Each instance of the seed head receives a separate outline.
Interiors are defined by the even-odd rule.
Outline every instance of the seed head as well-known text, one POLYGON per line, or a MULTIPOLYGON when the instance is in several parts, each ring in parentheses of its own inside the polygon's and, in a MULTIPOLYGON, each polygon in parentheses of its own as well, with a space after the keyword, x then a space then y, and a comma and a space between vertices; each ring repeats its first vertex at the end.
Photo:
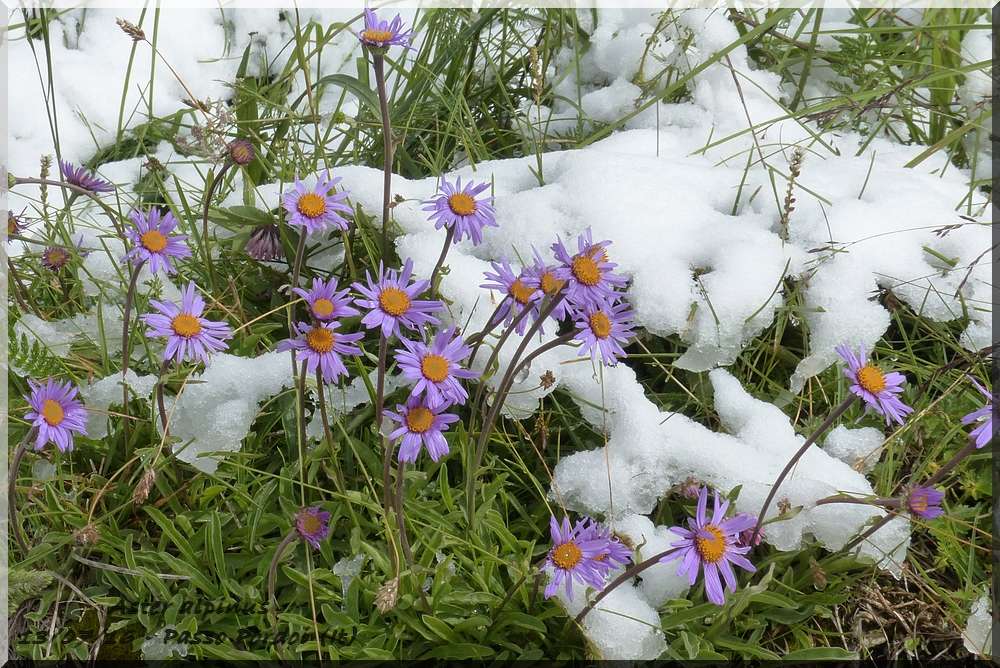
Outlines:
POLYGON ((399 577, 387 581, 380 587, 376 595, 375 601, 378 611, 384 615, 395 607, 398 601, 399 577))
POLYGON ((145 41, 146 37, 142 29, 130 22, 119 17, 116 21, 117 25, 121 28, 121 30, 136 42, 145 41))

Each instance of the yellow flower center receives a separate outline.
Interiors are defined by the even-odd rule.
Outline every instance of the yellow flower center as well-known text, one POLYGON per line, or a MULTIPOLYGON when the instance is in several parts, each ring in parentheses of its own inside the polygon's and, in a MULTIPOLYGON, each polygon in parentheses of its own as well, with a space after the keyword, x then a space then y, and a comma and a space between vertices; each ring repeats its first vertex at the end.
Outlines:
POLYGON ((156 230, 149 230, 141 235, 140 239, 141 243, 148 251, 156 253, 161 252, 167 245, 167 238, 160 232, 156 230))
POLYGON ((323 318, 328 317, 334 312, 334 304, 330 300, 323 298, 315 300, 312 306, 313 313, 318 317, 323 318))
POLYGON ((520 279, 516 279, 511 285, 509 289, 509 294, 518 302, 523 305, 528 303, 535 291, 535 289, 527 286, 522 283, 520 279))
POLYGON ((303 532, 309 534, 316 534, 322 530, 322 523, 319 517, 311 513, 304 513, 301 519, 301 524, 303 532))
POLYGON ((297 202, 297 209, 303 215, 310 218, 315 218, 320 216, 326 212, 327 206, 325 198, 315 193, 310 192, 302 195, 297 202))
POLYGON ((579 563, 582 557, 582 553, 579 547, 570 541, 557 546, 553 549, 551 557, 554 564, 558 567, 565 570, 571 569, 579 563))
POLYGON ((552 295, 557 293, 563 286, 566 282, 556 278, 552 272, 544 272, 540 281, 543 292, 547 295, 552 295))
POLYGON ((587 286, 594 286, 598 284, 601 276, 600 271, 594 259, 585 254, 576 256, 572 262, 572 272, 575 278, 581 283, 587 286))
POLYGON ((609 262, 609 257, 607 253, 607 250, 602 247, 598 246, 594 246, 585 254, 592 258, 593 258, 600 262, 609 262))
POLYGON ((17 219, 9 211, 8 216, 7 231, 8 235, 14 235, 17 231, 17 219))
POLYGON ((589 317, 589 324, 591 329, 595 336, 602 339, 607 338, 611 331, 611 323, 608 317, 602 312, 598 311, 589 317))
POLYGON ((50 265, 57 267, 62 266, 68 259, 68 254, 63 250, 58 248, 54 248, 47 251, 47 259, 50 265))
POLYGON ((417 433, 423 433, 430 429, 433 423, 434 415, 428 408, 418 406, 409 410, 406 416, 406 421, 408 429, 412 432, 417 433))
POLYGON ((924 494, 919 493, 911 496, 909 503, 910 508, 913 512, 922 513, 928 509, 928 497, 924 494))
POLYGON ((394 35, 391 31, 384 30, 369 29, 364 31, 360 34, 365 41, 374 42, 386 42, 392 39, 394 35))
POLYGON ((448 204, 454 214, 462 216, 467 216, 473 214, 476 209, 476 204, 474 199, 470 195, 463 193, 457 193, 449 196, 448 204))
POLYGON ((698 536, 695 540, 695 545, 696 549, 703 561, 711 563, 719 562, 724 557, 726 544, 721 529, 714 525, 709 524, 703 528, 712 536, 708 537, 698 536))
POLYGON ((318 353, 327 353, 332 350, 334 342, 334 336, 333 332, 326 328, 322 327, 315 327, 306 334, 306 342, 312 350, 318 353))
POLYGON ((197 317, 189 314, 181 313, 172 319, 172 327, 176 335, 188 338, 198 335, 201 331, 202 327, 197 317))
POLYGON ((440 355, 432 354, 428 354, 423 357, 421 364, 421 370, 425 378, 434 382, 442 382, 448 377, 449 367, 449 361, 440 355))
POLYGON ((45 421, 51 426, 58 426, 64 419, 64 411, 62 407, 57 401, 50 399, 46 399, 43 404, 41 414, 45 421))
POLYGON ((857 381, 861 387, 871 393, 875 394, 885 389, 886 385, 885 379, 878 367, 871 364, 867 364, 857 371, 857 381))
POLYGON ((397 317, 402 315, 410 308, 411 300, 405 291, 394 287, 390 287, 381 291, 379 298, 379 304, 382 310, 391 315, 397 317))

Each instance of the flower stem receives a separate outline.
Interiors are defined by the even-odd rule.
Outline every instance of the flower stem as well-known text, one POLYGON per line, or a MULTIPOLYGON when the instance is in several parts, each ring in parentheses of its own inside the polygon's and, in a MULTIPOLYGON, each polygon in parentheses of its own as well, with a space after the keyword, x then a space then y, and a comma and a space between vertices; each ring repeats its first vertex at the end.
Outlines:
MULTIPOLYGON (((490 355, 484 367, 484 375, 497 360, 504 344, 520 323, 529 313, 532 306, 528 303, 501 334, 490 355)), ((485 388, 485 383, 480 382, 471 406, 470 414, 473 421, 478 413, 485 388)), ((495 322, 487 327, 470 356, 466 364, 471 367, 473 357, 486 334, 494 328, 500 322, 495 322)), ((495 314, 492 318, 496 318, 495 314)))
POLYGON ((21 532, 16 513, 16 480, 21 462, 26 452, 26 444, 32 440, 37 433, 37 428, 33 426, 24 439, 18 446, 13 456, 10 467, 8 479, 8 503, 11 532, 22 552, 27 555, 29 548, 21 532))
POLYGON ((614 580, 604 587, 580 612, 575 618, 575 623, 580 624, 588 613, 604 598, 612 591, 622 584, 630 580, 642 572, 660 562, 662 558, 676 552, 682 548, 675 547, 656 554, 649 558, 628 568, 614 580))
POLYGON ((162 426, 163 438, 164 443, 168 437, 168 418, 165 408, 163 391, 164 377, 169 367, 169 360, 164 360, 161 366, 156 385, 156 400, 162 426))
POLYGON ((231 164, 227 162, 213 178, 206 191, 203 205, 202 218, 202 244, 204 251, 209 281, 209 285, 214 289, 215 285, 214 269, 211 259, 208 226, 208 219, 211 201, 218 185, 223 179, 231 164))
POLYGON ((277 547, 274 555, 268 569, 268 601, 272 611, 276 607, 275 588, 277 569, 281 559, 286 549, 296 539, 296 531, 294 526, 285 536, 277 547))
POLYGON ((129 448, 129 436, 128 429, 129 415, 128 411, 129 395, 129 389, 126 378, 130 362, 130 326, 131 312, 137 281, 145 260, 141 260, 133 266, 123 308, 123 322, 121 343, 122 347, 122 382, 123 400, 122 405, 123 419, 122 423, 126 455, 126 459, 130 457, 129 448))
POLYGON ((850 394, 847 399, 831 412, 813 434, 809 436, 788 462, 779 475, 772 486, 758 514, 757 521, 752 535, 749 544, 753 545, 757 539, 767 511, 780 486, 799 460, 816 440, 831 427, 834 422, 842 416, 857 398, 855 394, 850 394))
POLYGON ((382 121, 384 158, 383 163, 383 200, 381 246, 381 254, 384 261, 388 262, 388 225, 391 184, 391 170, 393 158, 391 128, 386 90, 384 70, 384 58, 382 54, 372 50, 373 65, 382 121))
POLYGON ((453 226, 448 228, 442 250, 435 266, 432 272, 430 281, 431 299, 436 299, 438 292, 438 275, 443 265, 453 240, 455 232, 455 227, 453 226))
MULTIPOLYGON (((385 375, 387 362, 387 348, 388 342, 386 336, 380 331, 376 386, 376 402, 375 419, 376 431, 382 443, 383 457, 383 507, 386 520, 386 530, 391 532, 390 516, 394 505, 394 497, 391 476, 391 465, 394 448, 392 444, 383 432, 384 394, 385 375)), ((395 550, 389 550, 394 565, 394 569, 398 576, 398 558, 395 550)), ((401 535, 401 542, 405 541, 405 537, 401 535)))

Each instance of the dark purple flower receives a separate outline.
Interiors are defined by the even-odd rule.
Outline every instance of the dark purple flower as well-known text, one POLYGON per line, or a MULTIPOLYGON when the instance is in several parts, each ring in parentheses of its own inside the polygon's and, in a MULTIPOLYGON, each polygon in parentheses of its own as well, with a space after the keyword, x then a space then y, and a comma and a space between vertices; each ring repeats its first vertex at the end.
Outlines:
POLYGON ((730 502, 720 500, 718 493, 714 494, 714 512, 710 519, 706 516, 708 492, 707 488, 702 488, 698 498, 696 516, 688 520, 689 529, 677 525, 670 530, 684 537, 681 541, 673 542, 672 546, 680 549, 661 558, 660 562, 664 563, 683 558, 678 575, 687 574, 691 585, 695 585, 700 568, 704 573, 706 595, 710 602, 723 606, 725 599, 725 593, 720 577, 725 580, 725 587, 730 591, 736 591, 737 581, 732 566, 736 565, 750 572, 756 572, 755 568, 744 555, 750 550, 750 546, 739 546, 737 542, 741 533, 755 524, 753 518, 747 515, 739 515, 728 519, 724 518, 730 502))
POLYGON ((126 255, 135 264, 141 261, 148 262, 152 274, 162 270, 169 274, 176 273, 170 258, 182 258, 191 256, 191 252, 186 243, 187 235, 170 235, 178 223, 170 211, 162 215, 157 207, 153 207, 147 215, 136 209, 132 210, 129 216, 133 223, 126 231, 132 246, 126 255))
POLYGON ((905 416, 912 412, 912 408, 902 403, 897 395, 902 393, 902 387, 906 377, 897 372, 884 373, 874 364, 868 360, 865 348, 861 347, 857 356, 845 345, 839 345, 835 351, 848 363, 843 374, 855 383, 850 387, 851 392, 863 399, 865 403, 886 419, 886 425, 894 421, 901 425, 905 422, 905 416))
POLYGON ((228 144, 227 149, 230 158, 236 165, 245 166, 252 162, 255 157, 255 152, 254 145, 249 140, 243 139, 236 139, 228 144))
POLYGON ((359 40, 366 46, 382 49, 395 45, 409 48, 409 43, 412 38, 412 30, 404 31, 401 17, 398 13, 391 21, 379 20, 374 10, 366 8, 364 14, 364 28, 358 35, 359 40))
POLYGON ((206 302, 197 294, 194 282, 189 282, 183 292, 180 306, 173 303, 150 300, 150 304, 158 313, 145 314, 140 318, 149 326, 147 336, 167 337, 168 341, 164 353, 164 360, 174 360, 179 363, 185 360, 199 359, 203 362, 208 363, 210 353, 227 349, 226 339, 232 338, 233 332, 227 323, 208 320, 202 317, 206 302))
POLYGON ((490 198, 476 199, 479 194, 491 186, 487 181, 476 185, 471 180, 462 188, 461 177, 457 177, 454 185, 442 179, 439 194, 433 198, 424 202, 423 210, 431 212, 429 219, 435 222, 435 229, 446 227, 455 231, 453 242, 458 243, 465 237, 470 238, 475 246, 482 243, 482 229, 488 226, 498 227, 490 198))
POLYGON ((589 517, 585 517, 577 523, 576 531, 581 540, 600 540, 605 542, 604 553, 594 558, 598 561, 605 562, 611 567, 624 566, 632 562, 633 551, 612 534, 611 529, 589 517))
POLYGON ((423 342, 412 342, 406 339, 400 339, 405 349, 397 349, 395 357, 403 377, 414 383, 411 396, 426 395, 427 405, 435 408, 451 404, 464 404, 469 396, 459 380, 478 377, 478 373, 461 367, 458 363, 471 353, 471 349, 458 334, 458 328, 440 330, 429 346, 423 342))
POLYGON ((282 246, 277 225, 267 224, 255 227, 251 234, 245 249, 249 256, 259 261, 273 261, 282 258, 282 246))
MULTIPOLYGON (((532 265, 526 267, 524 271, 533 278, 545 298, 553 298, 561 292, 566 285, 566 281, 558 278, 559 266, 547 264, 540 254, 537 249, 533 248, 534 261, 532 265)), ((570 311, 570 303, 564 299, 556 304, 549 317, 556 322, 561 322, 570 311)))
MULTIPOLYGON (((483 283, 480 287, 501 292, 503 296, 495 317, 496 322, 503 321, 505 325, 509 325, 526 307, 534 312, 533 319, 537 318, 539 314, 540 303, 544 295, 538 288, 538 282, 536 278, 525 270, 516 275, 507 260, 499 262, 490 262, 495 273, 485 272, 485 277, 491 282, 483 283)), ((519 335, 523 335, 530 319, 526 317, 517 322, 516 331, 519 335)))
POLYGON ((365 297, 354 300, 358 306, 370 310, 361 321, 368 328, 380 327, 383 336, 387 339, 394 335, 399 335, 401 325, 414 331, 426 324, 438 324, 439 320, 431 314, 444 307, 441 301, 433 300, 419 300, 415 298, 429 288, 429 280, 412 280, 412 260, 407 259, 399 275, 395 270, 384 270, 380 263, 378 280, 374 280, 370 274, 366 272, 367 285, 358 282, 353 284, 354 289, 365 297))
POLYGON ((42 253, 41 262, 43 266, 52 271, 57 271, 67 265, 71 257, 68 249, 58 246, 49 246, 42 253))
POLYGON ((295 520, 296 531, 301 539, 307 542, 316 549, 320 549, 320 542, 328 536, 330 513, 314 506, 301 509, 296 513, 295 520))
POLYGON ((911 513, 922 519, 927 520, 934 519, 942 515, 944 512, 940 506, 945 494, 934 487, 916 486, 909 490, 906 500, 906 504, 911 513))
POLYGON ((590 227, 578 239, 578 253, 571 256, 562 241, 558 240, 552 247, 555 257, 562 264, 556 271, 556 278, 567 281, 566 290, 566 299, 579 309, 588 304, 598 305, 613 298, 615 290, 626 285, 628 279, 613 272, 617 265, 608 260, 607 249, 611 241, 592 242, 590 227))
POLYGON ((358 315, 359 311, 351 306, 352 300, 349 294, 349 287, 337 292, 337 278, 332 278, 327 281, 314 277, 311 289, 294 288, 293 292, 304 298, 308 304, 313 317, 321 321, 326 321, 338 318, 358 315))
POLYGON ((634 335, 632 328, 632 313, 627 303, 619 302, 613 305, 607 303, 599 305, 587 304, 577 314, 576 326, 578 330, 576 338, 581 344, 578 356, 590 353, 593 360, 597 360, 599 354, 603 362, 610 366, 617 365, 618 358, 626 356, 621 344, 627 343, 634 335))
POLYGON ((982 385, 973 377, 969 376, 970 380, 976 388, 987 400, 986 404, 983 407, 964 416, 961 421, 963 425, 967 425, 977 422, 982 421, 977 427, 970 432, 970 437, 974 440, 977 449, 983 447, 991 440, 993 433, 992 425, 993 407, 993 398, 991 392, 982 385))
POLYGON ((61 452, 67 452, 73 449, 73 432, 86 435, 86 410, 77 398, 78 389, 69 382, 59 382, 50 378, 43 384, 27 379, 32 392, 26 398, 31 408, 23 417, 38 429, 35 445, 35 450, 40 450, 49 442, 55 443, 61 452))
POLYGON ((334 383, 339 376, 347 376, 348 372, 341 357, 343 355, 358 355, 361 351, 354 343, 364 337, 363 333, 340 334, 335 331, 341 323, 335 322, 323 322, 313 325, 301 322, 296 325, 294 337, 281 341, 277 346, 277 351, 297 350, 296 360, 305 361, 307 372, 313 374, 319 369, 325 383, 334 383))
POLYGON ((342 202, 349 196, 346 191, 336 192, 335 185, 340 182, 340 178, 332 178, 327 170, 325 177, 319 177, 312 189, 307 188, 300 179, 296 179, 294 189, 282 195, 283 205, 288 214, 287 224, 304 228, 306 234, 325 231, 329 226, 342 230, 348 230, 349 222, 337 212, 352 213, 352 208, 342 202))
POLYGON ((76 167, 68 161, 60 161, 59 162, 62 177, 65 182, 90 191, 96 193, 109 192, 113 191, 114 187, 111 183, 90 174, 86 168, 82 167, 76 167))
POLYGON ((591 531, 584 531, 584 526, 580 523, 571 529, 569 519, 564 517, 561 526, 553 515, 550 519, 550 534, 553 545, 546 558, 546 565, 553 570, 552 578, 544 590, 544 598, 551 598, 563 584, 568 598, 573 599, 573 581, 599 590, 603 589, 610 566, 606 558, 608 554, 608 539, 595 537, 591 531))
POLYGON ((422 446, 426 449, 432 461, 436 462, 450 451, 442 432, 448 429, 448 425, 459 420, 458 416, 441 412, 445 407, 429 407, 420 397, 410 396, 405 405, 397 405, 397 413, 386 410, 385 414, 400 425, 389 436, 390 440, 402 439, 398 454, 399 461, 408 462, 415 462, 422 446))

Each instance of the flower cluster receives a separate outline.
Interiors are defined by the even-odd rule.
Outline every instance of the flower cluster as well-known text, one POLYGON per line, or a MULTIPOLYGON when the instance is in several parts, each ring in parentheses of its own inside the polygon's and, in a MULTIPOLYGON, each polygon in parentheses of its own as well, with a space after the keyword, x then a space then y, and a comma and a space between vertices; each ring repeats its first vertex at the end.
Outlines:
POLYGON ((619 567, 632 562, 632 551, 615 537, 610 530, 587 516, 571 527, 569 519, 565 516, 560 524, 553 515, 550 519, 550 531, 552 546, 546 557, 546 566, 551 569, 551 579, 544 592, 546 598, 553 597, 561 586, 565 586, 566 596, 572 600, 574 582, 599 590, 605 586, 609 574, 619 567))

